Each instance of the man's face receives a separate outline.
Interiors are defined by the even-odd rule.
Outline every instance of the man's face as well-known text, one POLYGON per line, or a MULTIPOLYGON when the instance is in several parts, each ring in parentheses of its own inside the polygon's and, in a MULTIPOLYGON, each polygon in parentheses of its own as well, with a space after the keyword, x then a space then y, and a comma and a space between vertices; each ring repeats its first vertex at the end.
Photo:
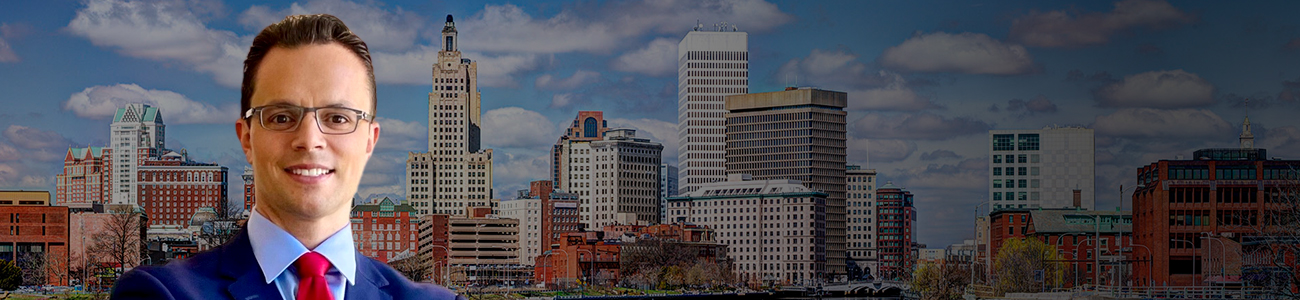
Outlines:
MULTIPOLYGON (((277 218, 317 219, 349 210, 365 166, 379 136, 380 126, 372 121, 358 120, 356 132, 337 135, 321 133, 317 111, 301 114, 296 128, 288 131, 273 131, 262 127, 257 113, 246 121, 238 121, 236 127, 243 150, 254 170, 257 205, 263 214, 275 214, 277 218)), ((288 105, 312 108, 336 106, 361 110, 373 115, 369 77, 360 59, 340 44, 330 43, 323 45, 306 45, 293 48, 275 47, 267 52, 256 73, 250 107, 255 108, 268 105, 288 105)))

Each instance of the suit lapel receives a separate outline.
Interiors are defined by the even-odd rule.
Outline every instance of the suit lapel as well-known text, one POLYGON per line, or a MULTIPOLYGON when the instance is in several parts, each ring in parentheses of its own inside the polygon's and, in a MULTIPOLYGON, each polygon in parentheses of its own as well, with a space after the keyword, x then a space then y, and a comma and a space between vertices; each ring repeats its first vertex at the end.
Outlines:
POLYGON ((252 250, 247 231, 245 228, 230 242, 222 246, 219 262, 222 276, 234 281, 226 288, 232 298, 238 300, 273 300, 282 298, 278 288, 274 283, 266 283, 252 250))
POLYGON ((379 272, 368 258, 354 252, 357 262, 357 266, 355 284, 347 288, 345 292, 346 297, 338 300, 370 299, 390 300, 393 297, 381 289, 389 284, 388 280, 379 272))

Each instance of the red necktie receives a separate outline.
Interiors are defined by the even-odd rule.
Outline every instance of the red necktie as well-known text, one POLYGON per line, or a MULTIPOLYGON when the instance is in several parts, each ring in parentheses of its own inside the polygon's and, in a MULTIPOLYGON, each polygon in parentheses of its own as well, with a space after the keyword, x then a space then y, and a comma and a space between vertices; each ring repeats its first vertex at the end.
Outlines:
POLYGON ((329 261, 322 255, 316 252, 309 252, 299 257, 295 263, 298 273, 299 281, 296 299, 301 300, 333 300, 332 293, 329 288, 325 276, 331 265, 329 261))

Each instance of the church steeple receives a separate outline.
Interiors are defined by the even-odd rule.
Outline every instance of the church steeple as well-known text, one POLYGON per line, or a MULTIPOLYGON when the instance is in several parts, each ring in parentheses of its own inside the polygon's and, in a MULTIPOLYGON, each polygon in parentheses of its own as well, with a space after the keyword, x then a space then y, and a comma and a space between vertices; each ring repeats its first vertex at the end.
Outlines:
POLYGON ((1246 108, 1247 112, 1243 124, 1243 129, 1239 139, 1241 149, 1254 149, 1253 140, 1253 134, 1251 133, 1251 129, 1248 112, 1249 101, 1247 98, 1246 103, 1246 108))

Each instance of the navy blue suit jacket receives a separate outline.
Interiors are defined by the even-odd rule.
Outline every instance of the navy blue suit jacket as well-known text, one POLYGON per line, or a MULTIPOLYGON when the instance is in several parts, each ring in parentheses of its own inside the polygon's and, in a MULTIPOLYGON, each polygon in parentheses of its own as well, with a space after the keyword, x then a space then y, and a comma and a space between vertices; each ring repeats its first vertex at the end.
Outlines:
MULTIPOLYGON (((187 259, 172 262, 160 267, 138 267, 121 276, 112 290, 111 299, 235 299, 244 300, 253 299, 266 300, 281 299, 281 294, 275 284, 266 282, 253 253, 247 231, 241 231, 234 239, 223 245, 187 259)), ((363 255, 357 255, 356 278, 353 285, 347 287, 345 297, 340 298, 336 296, 336 300, 369 299, 463 299, 448 289, 431 284, 413 282, 385 264, 363 255)))

